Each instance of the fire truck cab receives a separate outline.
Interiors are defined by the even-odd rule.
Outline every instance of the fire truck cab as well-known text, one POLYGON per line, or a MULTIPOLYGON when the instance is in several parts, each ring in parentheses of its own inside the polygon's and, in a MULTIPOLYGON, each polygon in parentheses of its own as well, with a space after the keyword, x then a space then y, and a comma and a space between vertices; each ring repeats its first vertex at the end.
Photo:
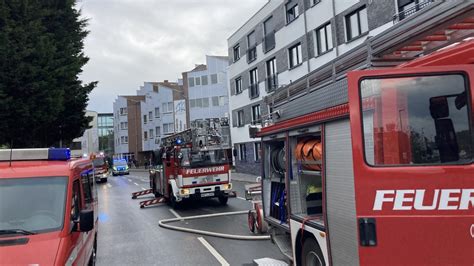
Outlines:
POLYGON ((22 149, 0 150, 0 264, 5 265, 94 265, 96 256, 98 220, 97 216, 98 212, 97 190, 94 181, 94 169, 92 163, 89 159, 70 159, 70 149, 51 149, 22 149))
POLYGON ((162 146, 160 150, 156 152, 154 162, 156 165, 150 172, 150 185, 153 191, 156 196, 164 196, 173 207, 184 199, 196 199, 217 197, 221 204, 227 204, 229 193, 232 189, 230 167, 232 163, 230 139, 230 132, 227 118, 221 119, 213 119, 199 120, 192 122, 190 129, 169 136, 162 139, 162 146))
POLYGON ((256 135, 262 138, 262 194, 264 218, 269 223, 273 241, 298 265, 471 265, 474 261, 474 55, 474 3, 467 1, 462 2, 441 1, 431 9, 432 17, 422 17, 405 22, 377 36, 291 85, 276 92, 266 99, 270 107, 269 118, 256 135))

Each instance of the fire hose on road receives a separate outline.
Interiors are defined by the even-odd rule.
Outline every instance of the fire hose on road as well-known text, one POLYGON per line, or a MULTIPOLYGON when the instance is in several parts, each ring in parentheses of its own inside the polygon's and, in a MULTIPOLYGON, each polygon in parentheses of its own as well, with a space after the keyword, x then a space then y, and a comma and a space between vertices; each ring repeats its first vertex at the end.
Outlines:
POLYGON ((266 235, 260 236, 255 236, 237 235, 221 233, 214 232, 189 228, 170 225, 168 223, 176 222, 179 221, 190 220, 207 218, 225 216, 239 215, 244 214, 248 214, 248 211, 236 211, 232 212, 228 212, 209 214, 193 216, 175 218, 159 220, 158 224, 161 227, 168 229, 186 232, 217 237, 238 240, 269 240, 270 236, 266 235))

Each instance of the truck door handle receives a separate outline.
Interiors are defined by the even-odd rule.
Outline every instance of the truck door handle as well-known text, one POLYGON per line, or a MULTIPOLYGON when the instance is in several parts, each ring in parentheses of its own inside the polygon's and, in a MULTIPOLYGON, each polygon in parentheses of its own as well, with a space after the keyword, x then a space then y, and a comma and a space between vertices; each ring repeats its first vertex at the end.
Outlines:
POLYGON ((360 245, 363 246, 376 246, 377 244, 376 229, 376 222, 375 218, 359 218, 358 222, 359 224, 359 231, 360 245))

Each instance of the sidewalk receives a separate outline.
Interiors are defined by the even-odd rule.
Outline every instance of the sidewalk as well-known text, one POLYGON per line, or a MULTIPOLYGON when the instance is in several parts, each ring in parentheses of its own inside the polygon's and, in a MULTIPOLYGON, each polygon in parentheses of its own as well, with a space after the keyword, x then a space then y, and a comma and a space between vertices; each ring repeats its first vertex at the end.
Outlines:
MULTIPOLYGON (((256 181, 257 176, 248 174, 231 171, 231 180, 239 181, 244 182, 255 183, 256 181)), ((145 169, 143 166, 138 168, 133 168, 133 167, 129 169, 130 173, 146 173, 150 170, 149 169, 145 169)))

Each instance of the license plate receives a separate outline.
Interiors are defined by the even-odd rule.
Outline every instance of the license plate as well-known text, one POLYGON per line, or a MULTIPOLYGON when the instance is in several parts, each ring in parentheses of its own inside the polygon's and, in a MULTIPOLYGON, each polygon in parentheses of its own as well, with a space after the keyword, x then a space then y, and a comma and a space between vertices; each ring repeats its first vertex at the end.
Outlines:
POLYGON ((214 193, 212 192, 210 193, 203 193, 202 192, 201 197, 210 197, 214 196, 214 193))

